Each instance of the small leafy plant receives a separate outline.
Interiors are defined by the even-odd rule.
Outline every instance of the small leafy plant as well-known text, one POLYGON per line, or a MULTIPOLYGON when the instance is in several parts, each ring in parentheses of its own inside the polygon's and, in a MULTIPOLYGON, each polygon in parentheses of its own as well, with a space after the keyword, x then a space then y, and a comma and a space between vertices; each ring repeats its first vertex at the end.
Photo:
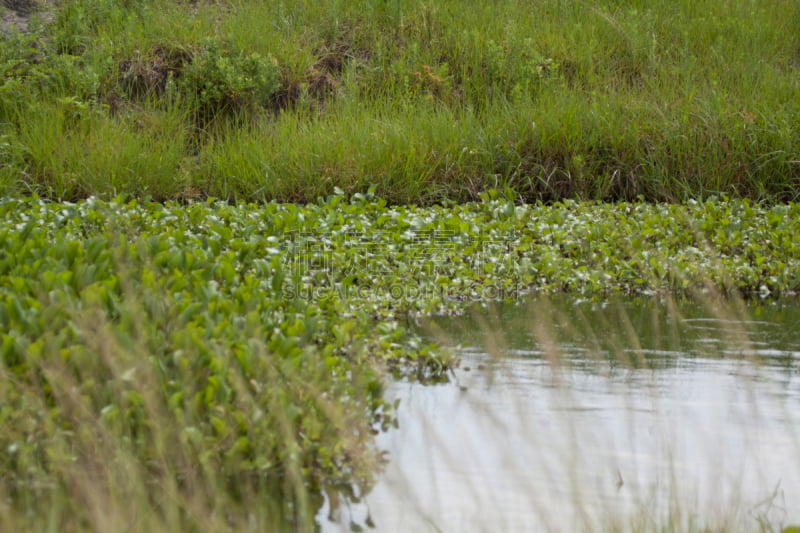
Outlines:
POLYGON ((250 112, 267 105, 280 86, 278 65, 275 59, 263 57, 257 53, 235 52, 217 39, 206 39, 201 44, 192 61, 186 64, 175 83, 179 90, 195 103, 197 112, 201 118, 207 120, 218 114, 250 112))

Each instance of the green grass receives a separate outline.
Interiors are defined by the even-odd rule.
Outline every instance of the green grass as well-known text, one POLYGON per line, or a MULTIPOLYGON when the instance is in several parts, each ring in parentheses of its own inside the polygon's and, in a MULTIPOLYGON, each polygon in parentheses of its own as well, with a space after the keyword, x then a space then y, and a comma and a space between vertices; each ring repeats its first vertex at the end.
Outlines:
POLYGON ((42 7, 55 11, 55 20, 0 43, 3 73, 0 106, 4 137, 15 149, 4 149, 4 189, 66 199, 126 192, 159 200, 211 196, 238 201, 286 200, 313 201, 338 187, 353 193, 375 185, 382 196, 397 203, 474 200, 487 189, 512 187, 523 199, 553 201, 565 198, 679 200, 723 194, 772 201, 796 200, 800 171, 797 124, 800 98, 800 13, 791 1, 600 3, 570 2, 397 2, 373 1, 189 3, 160 1, 72 0, 42 7), (242 58, 253 56, 266 76, 276 68, 279 87, 245 69, 242 58), (89 135, 100 123, 103 136, 89 135))

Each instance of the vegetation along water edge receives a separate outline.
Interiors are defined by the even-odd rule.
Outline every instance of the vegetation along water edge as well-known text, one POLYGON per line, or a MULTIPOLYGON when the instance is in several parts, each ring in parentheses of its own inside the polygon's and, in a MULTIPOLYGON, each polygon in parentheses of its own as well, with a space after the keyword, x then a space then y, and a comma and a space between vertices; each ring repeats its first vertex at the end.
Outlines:
POLYGON ((738 297, 784 297, 800 291, 800 132, 800 3, 789 1, 566 2, 373 0, 341 1, 2 0, 0 61, 0 530, 148 530, 311 529, 323 494, 363 495, 384 460, 370 436, 395 424, 394 407, 382 394, 386 374, 445 380, 454 356, 412 333, 418 315, 461 312, 470 301, 512 299, 532 291, 586 294, 720 294, 738 297))
POLYGON ((66 513, 84 527, 129 523, 143 501, 159 528, 245 526, 248 520, 311 520, 323 487, 368 488, 381 459, 369 436, 393 423, 393 406, 381 397, 383 371, 411 374, 420 379, 442 379, 452 361, 447 353, 420 340, 409 328, 420 314, 459 312, 466 302, 483 299, 511 299, 531 290, 593 294, 723 292, 754 297, 795 293, 800 287, 798 205, 758 206, 744 200, 692 202, 682 205, 643 203, 605 204, 567 201, 551 206, 516 204, 510 191, 485 193, 482 201, 444 207, 390 206, 372 195, 335 195, 313 204, 234 205, 209 201, 186 205, 91 199, 77 203, 46 202, 40 199, 5 199, 0 204, 2 243, 0 323, 2 330, 2 425, 4 520, 21 520, 7 507, 48 505, 53 514, 66 513), (152 501, 153 483, 171 497, 152 501))

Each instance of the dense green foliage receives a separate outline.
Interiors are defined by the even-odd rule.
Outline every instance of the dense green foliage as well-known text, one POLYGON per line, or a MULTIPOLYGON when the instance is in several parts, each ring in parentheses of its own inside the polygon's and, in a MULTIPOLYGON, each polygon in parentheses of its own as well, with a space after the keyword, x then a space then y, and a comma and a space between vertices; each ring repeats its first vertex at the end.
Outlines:
POLYGON ((681 200, 724 194, 760 200, 797 200, 800 181, 800 11, 792 0, 615 2, 421 1, 178 2, 171 0, 29 0, 26 4, 27 33, 7 28, 0 49, 0 190, 26 192, 63 200, 130 193, 162 200, 212 196, 234 201, 313 200, 338 188, 363 193, 373 184, 381 196, 394 203, 476 199, 482 190, 510 187, 529 201, 567 198, 681 200))
MULTIPOLYGON (((0 351, 0 412, 3 494, 14 499, 42 491, 40 487, 89 485, 101 495, 136 500, 154 482, 181 498, 207 498, 205 505, 214 510, 215 490, 227 488, 235 501, 256 493, 277 522, 281 512, 308 520, 320 487, 341 483, 367 487, 379 459, 369 440, 372 430, 392 422, 392 408, 381 399, 380 364, 383 359, 393 366, 428 353, 400 324, 348 306, 332 294, 310 299, 287 295, 288 288, 311 282, 286 257, 286 233, 305 228, 303 209, 273 205, 259 211, 200 204, 190 207, 91 202, 75 205, 5 200, 0 205, 0 351), (141 484, 126 485, 126 460, 141 467, 141 484)), ((421 377, 442 372, 444 365, 428 356, 417 367, 421 377)), ((106 507, 108 502, 97 501, 91 506, 106 507)))
MULTIPOLYGON (((611 292, 696 291, 771 294, 800 290, 800 213, 796 204, 766 208, 741 201, 691 203, 683 207, 661 204, 598 204, 520 205, 494 191, 478 203, 446 207, 390 207, 370 195, 346 199, 341 194, 305 207, 289 204, 237 207, 215 202, 186 205, 91 200, 76 204, 7 199, 0 203, 0 320, 2 363, 0 381, 0 449, 6 450, 0 468, 6 498, 19 502, 48 497, 54 487, 67 488, 71 498, 87 498, 119 521, 127 515, 123 502, 146 500, 148 484, 157 483, 175 498, 173 503, 154 501, 155 515, 176 527, 205 527, 190 511, 200 501, 238 521, 234 505, 260 497, 265 509, 307 517, 316 508, 314 488, 352 482, 367 488, 378 459, 370 443, 370 432, 392 422, 392 409, 381 397, 380 369, 413 370, 422 378, 441 376, 449 361, 408 331, 407 323, 421 313, 460 311, 467 300, 515 298, 529 290, 599 294, 611 292)), ((100 515, 78 514, 96 528, 100 515)))

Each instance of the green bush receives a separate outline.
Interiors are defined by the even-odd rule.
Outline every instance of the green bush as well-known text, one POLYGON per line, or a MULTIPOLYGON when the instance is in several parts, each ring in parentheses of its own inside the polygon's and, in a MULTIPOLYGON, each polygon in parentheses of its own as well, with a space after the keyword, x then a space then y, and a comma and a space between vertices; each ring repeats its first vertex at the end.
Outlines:
POLYGON ((199 51, 192 61, 186 65, 178 79, 174 81, 180 92, 194 101, 198 115, 201 120, 207 120, 221 113, 230 113, 253 111, 267 104, 280 86, 277 62, 256 53, 233 52, 217 39, 206 39, 201 43, 199 51))
POLYGON ((38 108, 42 101, 65 98, 87 101, 96 98, 104 75, 107 70, 102 61, 95 63, 81 56, 55 53, 50 50, 50 43, 39 33, 16 35, 0 44, 0 117, 6 120, 11 120, 10 112, 15 109, 21 110, 38 108))

